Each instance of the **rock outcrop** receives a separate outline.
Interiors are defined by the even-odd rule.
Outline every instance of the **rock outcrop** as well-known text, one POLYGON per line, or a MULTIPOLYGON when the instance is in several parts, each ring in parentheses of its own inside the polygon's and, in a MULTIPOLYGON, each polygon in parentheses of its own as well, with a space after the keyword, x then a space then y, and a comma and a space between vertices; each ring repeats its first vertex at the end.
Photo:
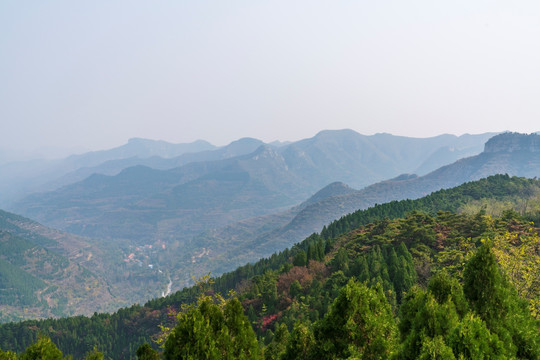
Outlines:
POLYGON ((540 135, 534 134, 506 133, 504 133, 493 137, 486 142, 484 152, 488 153, 505 152, 510 153, 519 151, 540 152, 540 135))

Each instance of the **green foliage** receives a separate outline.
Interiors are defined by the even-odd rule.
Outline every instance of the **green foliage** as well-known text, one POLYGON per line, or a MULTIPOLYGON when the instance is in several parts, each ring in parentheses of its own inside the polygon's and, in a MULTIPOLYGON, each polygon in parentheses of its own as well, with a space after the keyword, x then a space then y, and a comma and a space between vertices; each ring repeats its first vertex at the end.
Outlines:
POLYGON ((456 354, 460 354, 460 358, 467 359, 503 359, 507 358, 505 354, 503 344, 496 335, 491 333, 486 326, 485 322, 473 314, 468 314, 463 319, 452 331, 449 337, 448 342, 450 346, 456 354))
POLYGON ((345 358, 386 359, 392 354, 397 338, 397 329, 390 306, 387 301, 380 285, 373 289, 351 280, 341 291, 328 313, 315 328, 315 357, 324 359, 345 358))
POLYGON ((495 257, 489 245, 485 245, 480 247, 473 258, 468 262, 464 272, 464 292, 472 308, 490 327, 500 322, 500 320, 506 318, 510 309, 508 289, 499 268, 495 257))
MULTIPOLYGON (((494 175, 477 181, 469 182, 453 188, 441 190, 419 199, 395 201, 375 206, 365 210, 360 210, 345 216, 323 228, 320 235, 325 239, 332 239, 351 231, 361 226, 388 218, 389 219, 404 218, 409 212, 418 211, 433 215, 440 211, 458 212, 461 207, 473 201, 487 198, 498 200, 507 200, 514 204, 521 202, 537 192, 540 187, 538 180, 513 177, 506 175, 494 175)), ((429 239, 430 232, 425 230, 424 234, 429 239)), ((478 232, 470 236, 478 236, 478 232)), ((414 233, 414 227, 409 234, 414 233)))
POLYGON ((17 360, 17 355, 14 353, 10 351, 6 352, 3 352, 0 348, 0 360, 17 360))
POLYGON ((103 360, 104 358, 103 354, 97 350, 97 347, 93 347, 95 348, 89 353, 85 356, 84 360, 103 360))
POLYGON ((264 355, 265 360, 277 360, 282 358, 285 354, 289 341, 290 334, 285 324, 276 324, 275 333, 269 345, 265 348, 264 355))
POLYGON ((464 293, 473 310, 486 324, 489 330, 497 335, 502 341, 508 355, 526 359, 540 359, 540 334, 538 330, 538 325, 528 310, 527 305, 518 295, 516 291, 506 279, 501 272, 489 242, 479 248, 477 252, 467 264, 464 274, 464 293))
POLYGON ((136 353, 137 357, 138 360, 159 360, 160 358, 159 353, 151 347, 148 343, 144 343, 143 345, 139 346, 136 353))
POLYGON ((334 271, 341 271, 346 274, 349 272, 349 260, 348 255, 346 249, 340 247, 333 259, 331 265, 334 271))
POLYGON ((19 360, 62 360, 63 356, 62 352, 58 349, 54 343, 52 343, 50 338, 46 337, 40 337, 37 342, 28 347, 25 352, 20 355, 19 360))
MULTIPOLYGON (((356 213, 357 218, 347 216, 325 229, 321 236, 314 234, 301 243, 254 264, 248 264, 215 279, 215 283, 205 288, 187 288, 168 297, 153 300, 144 305, 122 309, 114 314, 97 314, 90 318, 80 317, 9 324, 0 327, 0 347, 18 351, 36 342, 38 331, 51 337, 64 353, 81 359, 96 345, 109 358, 134 359, 139 345, 155 339, 159 324, 170 328, 180 319, 169 339, 172 359, 179 355, 185 346, 200 350, 196 356, 221 357, 223 349, 244 348, 255 344, 254 336, 232 335, 236 331, 244 334, 251 325, 258 335, 266 358, 307 358, 316 356, 318 349, 340 348, 334 357, 363 356, 362 340, 376 346, 368 332, 358 330, 362 317, 368 318, 372 308, 349 320, 341 319, 335 305, 353 277, 362 294, 376 293, 380 305, 389 310, 391 320, 400 324, 390 347, 398 359, 476 358, 483 352, 489 358, 508 357, 535 358, 538 347, 538 326, 526 308, 538 297, 536 277, 538 240, 537 231, 518 214, 506 211, 503 218, 492 218, 482 211, 472 214, 458 214, 440 210, 451 210, 466 203, 470 198, 486 196, 493 190, 502 199, 516 188, 531 186, 532 181, 502 176, 437 193, 424 199, 386 204, 356 213), (225 312, 226 301, 211 300, 186 307, 181 305, 193 303, 203 293, 226 293, 235 287, 239 303, 225 312), (475 250, 487 236, 493 238, 493 251, 496 255, 488 270, 472 258, 481 253, 475 250), (481 304, 471 295, 474 291, 492 294, 497 300, 490 304, 481 304), (479 271, 492 272, 500 265, 510 274, 507 280, 502 274, 483 277, 470 274, 479 271), (469 284, 472 291, 468 296, 460 284, 463 279, 478 278, 469 284), (399 219, 389 220, 404 210, 419 210, 399 219), (491 321, 494 311, 500 311, 502 319, 491 321), (372 223, 361 223, 370 215, 376 220, 372 223), (350 329, 349 333, 338 336, 340 329, 350 329), (227 323, 227 317, 243 320, 227 323), (487 279, 491 279, 500 285, 493 287, 487 279), (330 230, 339 237, 327 237, 330 230), (529 305, 517 296, 527 297, 529 305), (324 328, 328 330, 328 337, 320 331, 324 328), (179 341, 181 335, 190 341, 179 341), (488 310, 498 305, 500 310, 488 310)), ((363 305, 343 302, 341 309, 361 309, 363 305)), ((318 356, 331 357, 330 350, 318 356)), ((158 354, 149 351, 150 360, 158 354)))
POLYGON ((295 256, 293 260, 293 265, 296 266, 306 266, 307 264, 307 255, 305 251, 304 250, 300 250, 295 256))
POLYGON ((164 359, 257 359, 261 358, 259 347, 254 333, 238 299, 234 298, 228 301, 224 301, 219 304, 214 304, 212 299, 208 297, 201 297, 196 307, 192 306, 179 317, 178 323, 169 335, 164 347, 164 359))
POLYGON ((288 341, 285 352, 282 358, 284 360, 304 359, 308 359, 311 354, 313 350, 314 342, 314 337, 310 325, 302 322, 296 322, 293 330, 288 341))
POLYGON ((415 359, 421 354, 423 343, 427 339, 433 339, 439 336, 446 338, 450 332, 457 324, 459 320, 454 304, 450 301, 442 303, 438 303, 432 294, 423 290, 416 288, 406 297, 404 302, 400 309, 400 321, 399 326, 402 342, 398 357, 400 359, 415 359))
POLYGON ((437 336, 433 338, 427 337, 423 339, 420 351, 417 360, 451 360, 456 359, 452 350, 444 341, 443 336, 437 336))
POLYGON ((468 312, 468 304, 465 298, 462 287, 456 279, 449 276, 448 273, 443 270, 434 275, 431 279, 428 285, 428 290, 439 304, 441 304, 451 301, 454 305, 459 316, 462 317, 468 312))
POLYGON ((38 303, 36 292, 46 287, 46 284, 41 280, 29 274, 20 268, 15 266, 0 258, 0 304, 18 305, 27 306, 38 303))
MULTIPOLYGON (((498 262, 507 275, 509 280, 516 289, 521 297, 525 298, 529 303, 529 309, 531 313, 535 318, 540 319, 540 238, 537 233, 530 235, 521 235, 517 233, 512 234, 508 232, 504 234, 495 236, 493 240, 493 250, 498 262)), ((515 226, 514 222, 511 226, 515 226)))

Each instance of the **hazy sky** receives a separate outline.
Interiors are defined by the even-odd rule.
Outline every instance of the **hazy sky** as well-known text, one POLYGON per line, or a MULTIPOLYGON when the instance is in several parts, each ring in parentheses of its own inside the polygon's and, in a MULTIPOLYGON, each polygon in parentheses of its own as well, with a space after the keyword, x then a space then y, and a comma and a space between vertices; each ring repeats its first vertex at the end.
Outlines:
POLYGON ((438 1, 292 0, 280 1, 234 0, 74 1, 0 0, 0 148, 15 148, 53 146, 98 149, 120 145, 132 136, 186 143, 203 137, 218 146, 247 135, 265 140, 294 140, 312 136, 322 129, 350 128, 367 135, 379 132, 421 137, 447 133, 457 134, 509 130, 523 132, 540 131, 540 1, 438 1))

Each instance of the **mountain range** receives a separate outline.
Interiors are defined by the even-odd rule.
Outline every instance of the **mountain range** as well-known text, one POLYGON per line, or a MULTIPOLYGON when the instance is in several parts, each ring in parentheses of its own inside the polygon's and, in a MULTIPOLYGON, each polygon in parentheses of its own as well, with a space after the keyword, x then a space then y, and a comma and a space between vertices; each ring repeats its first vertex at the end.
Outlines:
MULTIPOLYGON (((293 166, 302 166, 313 174, 320 175, 314 168, 328 165, 332 168, 345 174, 340 180, 349 183, 353 186, 360 187, 391 177, 402 172, 426 173, 460 158, 480 153, 484 142, 495 133, 459 136, 445 135, 423 139, 400 137, 387 134, 378 134, 371 136, 364 136, 349 130, 324 131, 312 138, 290 143, 274 142, 268 145, 288 154, 283 155, 290 160, 293 166), (356 168, 343 168, 352 162, 367 171, 359 180, 357 174, 351 177, 356 168), (384 168, 372 171, 373 167, 386 165, 384 168)), ((222 147, 217 147, 201 140, 187 144, 176 144, 145 139, 132 139, 126 144, 113 149, 91 152, 56 160, 36 160, 9 163, 0 165, 0 207, 5 208, 31 193, 49 191, 83 180, 92 174, 117 175, 124 169, 132 166, 143 165, 154 169, 167 170, 194 162, 216 161, 251 153, 264 143, 258 139, 244 138, 222 147)), ((327 176, 322 178, 319 188, 331 182, 327 176)))
MULTIPOLYGON (((324 188, 301 206, 273 215, 273 227, 267 226, 271 222, 266 218, 248 220, 209 232, 199 238, 203 244, 228 243, 234 239, 242 238, 243 234, 250 234, 244 238, 249 243, 241 245, 250 250, 249 257, 242 259, 246 262, 262 257, 289 246, 320 230, 326 225, 339 218, 354 211, 397 200, 420 198, 440 189, 446 189, 496 174, 505 174, 530 178, 540 177, 540 135, 534 134, 528 135, 512 133, 505 133, 493 137, 486 142, 484 151, 478 155, 464 158, 422 176, 404 174, 392 179, 373 184, 360 190, 354 190, 342 183, 335 183, 324 188)), ((221 258, 230 259, 232 254, 240 253, 237 248, 229 252, 224 248, 221 258)), ((208 258, 209 263, 215 263, 216 259, 208 258)))
MULTIPOLYGON (((169 160, 178 161, 182 158, 214 159, 192 162, 166 170, 139 165, 127 168, 113 176, 95 174, 83 180, 50 192, 28 196, 13 207, 15 211, 52 227, 92 238, 106 239, 121 248, 123 254, 133 255, 128 264, 152 270, 157 269, 170 273, 175 289, 191 283, 190 274, 204 272, 222 273, 248 261, 253 261, 296 242, 335 219, 355 210, 394 200, 421 197, 433 191, 500 172, 521 176, 536 176, 539 166, 535 148, 524 146, 517 151, 514 145, 507 145, 509 138, 521 145, 525 135, 505 134, 489 139, 482 154, 460 160, 423 176, 398 174, 404 169, 426 169, 433 160, 432 154, 442 151, 448 142, 468 144, 488 135, 455 137, 445 135, 428 139, 401 138, 385 134, 366 136, 346 130, 322 132, 313 138, 277 147, 247 138, 224 148, 183 155, 169 160), (256 150, 244 155, 230 156, 232 147, 247 149, 251 146, 256 150), (394 178, 370 185, 378 179, 394 178)), ((168 282, 165 277, 162 287, 168 282)))
MULTIPOLYGON (((337 321, 338 330, 331 330, 330 335, 339 333, 332 341, 340 341, 348 336, 340 332, 347 319, 365 331, 365 324, 375 323, 381 316, 379 311, 366 321, 357 321, 360 317, 372 311, 370 306, 351 314, 347 307, 368 304, 368 300, 353 301, 340 295, 354 280, 375 287, 386 308, 403 323, 403 314, 419 318, 417 323, 429 329, 412 333, 430 333, 434 323, 441 328, 456 325, 457 308, 466 321, 478 317, 473 307, 463 301, 465 295, 457 276, 480 279, 477 294, 496 294, 498 301, 490 301, 510 324, 520 321, 519 326, 505 327, 527 335, 526 341, 515 342, 524 349, 537 351, 538 288, 529 280, 538 278, 538 254, 533 250, 538 243, 539 203, 540 184, 538 180, 497 175, 436 192, 416 200, 395 201, 352 213, 334 222, 317 234, 313 234, 294 246, 212 279, 201 278, 198 284, 150 301, 141 306, 137 304, 123 308, 114 313, 19 322, 0 325, 0 348, 20 353, 39 339, 47 337, 66 354, 70 354, 77 359, 101 358, 95 354, 97 348, 106 358, 123 359, 139 359, 144 356, 137 348, 146 342, 146 350, 157 349, 156 338, 173 337, 167 330, 185 321, 185 314, 192 314, 195 307, 214 303, 223 304, 231 298, 238 298, 235 314, 242 315, 234 322, 219 316, 192 316, 202 322, 190 321, 182 333, 197 334, 204 349, 208 348, 204 339, 216 337, 216 333, 198 325, 218 319, 223 324, 241 324, 255 331, 266 358, 275 358, 277 342, 284 342, 281 353, 292 343, 300 344, 295 358, 304 358, 305 339, 313 339, 313 331, 319 340, 328 332, 319 332, 321 321, 337 321), (482 259, 472 277, 470 271, 470 257, 486 248, 481 239, 492 238, 494 257, 482 259), (488 205, 483 211, 457 213, 461 207, 476 202, 488 205), (418 308, 417 303, 424 298, 426 288, 441 296, 425 302, 427 308, 418 308), (488 215, 497 203, 506 203, 506 213, 493 217, 488 215), (520 211, 520 203, 526 200, 537 202, 534 211, 520 211), (506 306, 513 300, 505 294, 520 294, 519 306, 506 306), (506 309, 521 309, 520 316, 507 315, 506 309), (328 313, 339 307, 341 315, 328 317, 328 313), (502 280, 499 267, 509 275, 502 280), (509 291, 492 291, 504 285, 509 291), (524 323, 523 317, 533 320, 524 323), (301 334, 296 328, 303 326, 301 334), (279 333, 285 331, 285 339, 279 333)), ((480 348, 478 339, 486 339, 485 323, 478 321, 465 342, 462 336, 456 338, 459 349, 469 343, 475 352, 471 358, 479 358, 490 349, 501 348, 487 343, 480 348)), ((340 184, 335 184, 324 191, 350 192, 340 184)), ((211 314, 218 314, 221 307, 216 305, 211 314)), ((410 341, 419 349, 422 341, 410 341)), ((467 299, 479 301, 468 292, 467 299)), ((386 338, 389 332, 377 332, 386 338)), ((536 355, 521 358, 537 359, 536 355)), ((508 336, 509 342, 518 337, 508 336)), ((146 358, 160 358, 157 354, 146 358)), ((226 330, 224 339, 230 339, 226 330)), ((320 358, 320 351, 313 354, 320 358)), ((406 358, 420 358, 415 355, 406 358)))

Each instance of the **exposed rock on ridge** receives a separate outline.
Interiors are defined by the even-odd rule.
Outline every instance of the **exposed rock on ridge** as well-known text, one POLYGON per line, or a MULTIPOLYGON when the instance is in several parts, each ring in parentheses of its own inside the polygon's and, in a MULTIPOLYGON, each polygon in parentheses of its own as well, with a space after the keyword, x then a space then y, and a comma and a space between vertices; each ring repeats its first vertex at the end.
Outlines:
POLYGON ((534 133, 529 135, 516 133, 503 133, 492 138, 486 142, 484 152, 488 153, 503 152, 529 151, 530 152, 540 152, 540 135, 534 133))

